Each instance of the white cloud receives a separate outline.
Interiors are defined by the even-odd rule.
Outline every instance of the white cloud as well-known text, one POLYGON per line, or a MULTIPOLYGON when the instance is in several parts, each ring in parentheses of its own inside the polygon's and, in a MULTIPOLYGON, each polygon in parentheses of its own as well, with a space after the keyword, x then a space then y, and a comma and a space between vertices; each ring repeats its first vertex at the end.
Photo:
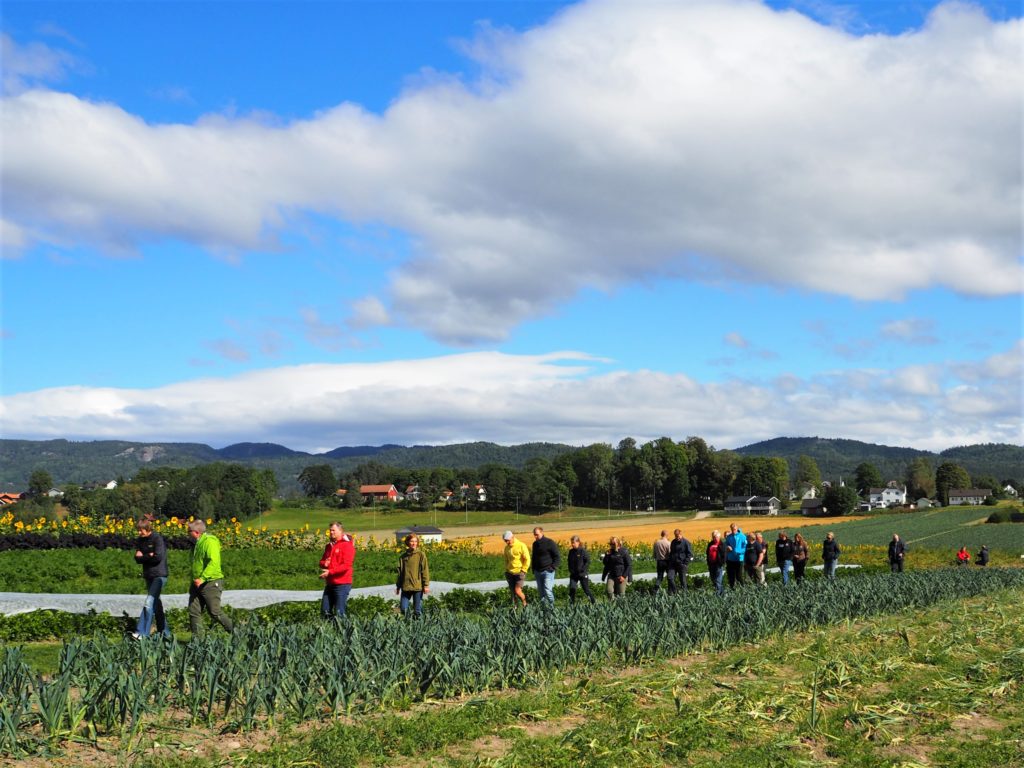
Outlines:
POLYGON ((921 345, 929 345, 938 343, 938 339, 933 334, 934 323, 933 319, 913 317, 890 321, 882 326, 880 330, 882 338, 891 339, 921 345))
POLYGON ((68 71, 76 68, 81 65, 77 58, 67 52, 36 42, 25 45, 20 45, 6 33, 0 33, 0 68, 3 72, 2 80, 4 93, 17 93, 38 84, 62 80, 68 71))
POLYGON ((209 116, 193 125, 151 125, 117 107, 44 90, 23 93, 4 101, 2 177, 5 214, 23 231, 123 248, 172 237, 226 250, 268 246, 302 210, 394 227, 410 234, 417 250, 395 270, 378 310, 358 304, 356 323, 377 316, 416 326, 449 343, 499 340, 519 322, 547 313, 582 289, 651 278, 726 279, 795 286, 871 300, 900 298, 909 290, 938 285, 979 296, 1018 293, 1023 280, 1021 264, 1021 20, 994 23, 973 7, 954 3, 937 7, 922 30, 895 36, 854 36, 791 11, 777 12, 745 0, 655 3, 598 0, 566 9, 546 24, 522 34, 489 34, 470 45, 485 74, 470 86, 436 76, 403 93, 381 117, 347 103, 289 125, 250 117, 209 116))
POLYGON ((736 347, 740 349, 748 349, 750 346, 750 342, 738 332, 730 332, 723 337, 723 341, 728 345, 736 347))
MULTIPOLYGON (((317 364, 262 370, 225 378, 206 378, 144 390, 74 387, 48 389, 0 397, 0 415, 5 437, 200 441, 219 446, 238 441, 270 441, 305 450, 355 444, 442 444, 485 439, 506 444, 540 440, 582 444, 599 441, 614 442, 627 435, 644 440, 666 435, 679 439, 696 433, 719 447, 734 447, 775 436, 813 434, 937 450, 970 442, 1021 442, 1022 418, 1018 374, 970 383, 944 382, 929 371, 911 367, 886 376, 877 371, 850 371, 806 379, 790 374, 768 381, 700 382, 685 374, 616 370, 605 361, 572 351, 530 356, 484 352, 369 364, 317 364)), ((975 367, 989 367, 991 360, 976 361, 975 367)))

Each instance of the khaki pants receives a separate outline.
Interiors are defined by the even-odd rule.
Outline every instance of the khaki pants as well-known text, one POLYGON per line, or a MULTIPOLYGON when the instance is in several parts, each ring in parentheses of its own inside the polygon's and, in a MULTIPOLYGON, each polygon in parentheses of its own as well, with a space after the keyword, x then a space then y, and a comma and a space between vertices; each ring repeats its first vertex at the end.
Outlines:
POLYGON ((230 633, 233 629, 233 622, 221 611, 221 598, 223 590, 223 580, 219 579, 205 582, 197 588, 194 584, 190 587, 189 594, 188 611, 191 631, 194 638, 201 638, 206 630, 202 621, 202 613, 204 609, 208 612, 213 620, 219 623, 230 633))

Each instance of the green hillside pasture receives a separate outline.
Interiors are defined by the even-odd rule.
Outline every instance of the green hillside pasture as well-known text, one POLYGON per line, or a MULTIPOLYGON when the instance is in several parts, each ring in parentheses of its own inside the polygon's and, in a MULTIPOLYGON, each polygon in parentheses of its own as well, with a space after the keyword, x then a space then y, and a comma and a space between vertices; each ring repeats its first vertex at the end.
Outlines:
MULTIPOLYGON (((834 531, 841 545, 869 544, 879 546, 886 546, 894 533, 898 533, 910 549, 950 549, 954 551, 964 544, 974 553, 984 544, 994 551, 1008 552, 1017 555, 1024 554, 1024 524, 1017 523, 997 524, 983 523, 992 510, 987 507, 955 507, 935 510, 924 510, 901 514, 879 515, 835 525, 826 520, 819 525, 802 528, 798 530, 812 546, 819 544, 828 531, 834 531)), ((785 529, 783 521, 773 521, 774 529, 764 529, 770 538, 775 539, 779 527, 785 529)))
MULTIPOLYGON (((16 550, 4 552, 0 558, 0 591, 83 594, 131 594, 144 592, 140 566, 136 564, 130 552, 112 549, 100 550, 88 548, 75 550, 16 550)), ((318 577, 319 552, 291 550, 224 549, 221 554, 227 589, 317 590, 324 584, 318 577)), ((460 583, 468 583, 502 579, 503 561, 501 556, 433 551, 429 556, 431 569, 435 579, 460 583)), ((354 587, 360 587, 394 583, 399 554, 362 550, 357 553, 354 574, 354 587)), ((168 593, 185 593, 188 588, 191 551, 173 550, 168 553, 170 577, 164 591, 168 593)))

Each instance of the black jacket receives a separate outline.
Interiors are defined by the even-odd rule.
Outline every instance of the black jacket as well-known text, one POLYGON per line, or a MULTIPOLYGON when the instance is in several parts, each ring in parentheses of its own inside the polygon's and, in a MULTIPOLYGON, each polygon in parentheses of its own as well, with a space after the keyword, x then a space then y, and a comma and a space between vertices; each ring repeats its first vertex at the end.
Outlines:
POLYGON ((826 562, 832 561, 838 559, 840 552, 840 548, 837 541, 834 539, 831 540, 827 539, 823 541, 822 550, 822 559, 826 562))
POLYGON ((676 568, 679 569, 686 567, 693 559, 693 552, 691 544, 685 537, 678 539, 673 539, 670 546, 669 562, 676 568))
POLYGON ((987 546, 982 546, 981 550, 978 553, 976 559, 976 564, 979 566, 986 566, 989 561, 989 551, 987 546))
POLYGON ((776 565, 781 567, 784 561, 793 560, 793 545, 791 540, 787 539, 783 540, 780 539, 775 541, 775 551, 776 565))
POLYGON ((541 536, 541 538, 534 541, 532 548, 532 556, 531 560, 533 573, 556 571, 561 559, 560 552, 556 543, 551 539, 545 536, 541 536))
POLYGON ((890 563, 895 563, 902 559, 905 554, 905 546, 903 540, 891 540, 888 549, 888 554, 890 563))
POLYGON ((568 552, 568 567, 569 577, 578 580, 589 578, 590 555, 588 550, 582 546, 576 549, 571 548, 568 552))
POLYGON ((620 577, 624 577, 628 578, 631 574, 632 564, 629 552, 622 546, 616 551, 610 550, 604 554, 603 561, 602 582, 610 577, 616 579, 620 577))
POLYGON ((136 541, 136 550, 142 553, 142 557, 136 556, 134 560, 143 566, 142 576, 146 579, 168 576, 166 545, 161 535, 153 531, 148 537, 139 536, 136 541))

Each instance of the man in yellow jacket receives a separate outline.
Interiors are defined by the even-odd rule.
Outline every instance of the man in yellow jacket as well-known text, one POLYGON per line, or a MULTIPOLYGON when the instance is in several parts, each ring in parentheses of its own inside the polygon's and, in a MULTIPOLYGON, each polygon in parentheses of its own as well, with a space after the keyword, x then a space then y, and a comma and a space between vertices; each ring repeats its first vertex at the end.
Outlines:
POLYGON ((526 544, 516 539, 512 531, 508 530, 502 535, 505 542, 504 554, 506 579, 514 601, 517 597, 521 602, 522 606, 526 607, 526 597, 523 591, 523 586, 526 574, 529 569, 531 561, 530 549, 526 544))

